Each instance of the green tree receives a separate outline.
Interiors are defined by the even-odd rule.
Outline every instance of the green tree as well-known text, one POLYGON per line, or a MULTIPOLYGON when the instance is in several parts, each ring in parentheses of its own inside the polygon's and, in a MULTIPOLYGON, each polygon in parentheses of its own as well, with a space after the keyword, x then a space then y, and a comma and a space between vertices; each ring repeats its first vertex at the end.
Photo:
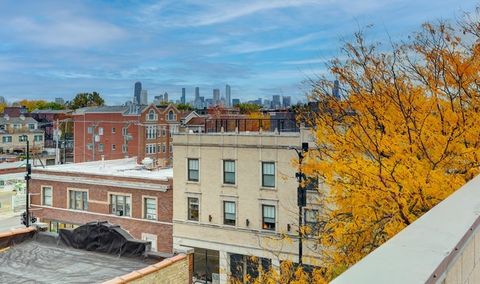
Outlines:
POLYGON ((69 103, 69 107, 74 110, 80 108, 84 107, 97 106, 103 106, 104 104, 104 100, 100 95, 99 93, 95 92, 91 93, 81 93, 77 94, 73 100, 69 103))
POLYGON ((249 114, 258 112, 261 108, 259 105, 250 103, 241 103, 235 106, 235 107, 239 108, 241 114, 249 114))
POLYGON ((181 104, 177 104, 176 106, 178 110, 182 110, 191 111, 193 110, 193 107, 189 104, 185 104, 179 103, 181 104))

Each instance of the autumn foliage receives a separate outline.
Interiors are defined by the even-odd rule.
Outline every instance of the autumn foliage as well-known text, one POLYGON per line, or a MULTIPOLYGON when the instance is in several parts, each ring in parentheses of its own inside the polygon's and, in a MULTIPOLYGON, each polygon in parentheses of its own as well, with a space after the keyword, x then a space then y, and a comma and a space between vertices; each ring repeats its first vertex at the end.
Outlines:
POLYGON ((318 149, 310 152, 304 170, 310 175, 319 176, 329 188, 324 209, 320 215, 318 237, 320 244, 319 254, 324 264, 325 275, 331 279, 372 251, 448 196, 466 182, 479 173, 480 146, 480 26, 478 14, 455 25, 444 23, 422 25, 422 30, 411 37, 407 43, 382 45, 366 43, 363 33, 357 33, 353 41, 344 45, 342 59, 333 59, 329 65, 330 75, 315 81, 311 99, 318 103, 318 111, 308 113, 306 117, 314 130, 318 149), (331 78, 340 80, 341 99, 331 95, 333 86, 331 78))

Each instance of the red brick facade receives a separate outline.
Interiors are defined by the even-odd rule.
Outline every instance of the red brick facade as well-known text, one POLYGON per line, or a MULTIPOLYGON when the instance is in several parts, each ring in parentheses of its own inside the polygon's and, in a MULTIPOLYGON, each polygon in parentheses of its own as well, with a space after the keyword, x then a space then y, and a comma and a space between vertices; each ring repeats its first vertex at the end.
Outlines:
POLYGON ((124 109, 109 110, 101 111, 97 110, 80 112, 74 114, 74 162, 77 163, 104 159, 106 160, 119 159, 127 157, 137 157, 139 164, 146 156, 151 157, 157 166, 163 166, 171 164, 172 153, 170 144, 171 140, 170 132, 179 127, 181 115, 179 111, 175 106, 171 105, 164 108, 157 108, 154 104, 144 108, 137 114, 130 114, 124 109), (149 126, 155 127, 155 132, 149 135, 148 130, 149 126), (97 141, 93 141, 94 135, 98 135, 97 141), (154 115, 152 120, 149 115, 151 111, 154 115), (126 133, 128 133, 128 142, 125 137, 126 133))
POLYGON ((164 181, 139 178, 113 177, 85 174, 74 174, 70 173, 35 170, 30 185, 32 213, 41 220, 52 220, 63 223, 80 225, 92 221, 105 221, 119 225, 137 239, 142 239, 142 233, 156 235, 157 241, 157 251, 164 253, 172 253, 172 208, 173 204, 172 185, 172 180, 170 179, 164 181), (119 216, 110 213, 110 197, 112 193, 131 196, 131 217, 119 216), (69 190, 87 191, 88 201, 88 211, 69 209, 69 201, 68 194, 69 190), (144 219, 144 197, 157 198, 157 220, 144 219), (52 187, 52 206, 44 206, 42 199, 42 190, 44 186, 52 187), (147 187, 155 186, 159 189, 147 189, 137 188, 143 184, 147 187), (162 191, 162 187, 168 187, 167 191, 162 191))

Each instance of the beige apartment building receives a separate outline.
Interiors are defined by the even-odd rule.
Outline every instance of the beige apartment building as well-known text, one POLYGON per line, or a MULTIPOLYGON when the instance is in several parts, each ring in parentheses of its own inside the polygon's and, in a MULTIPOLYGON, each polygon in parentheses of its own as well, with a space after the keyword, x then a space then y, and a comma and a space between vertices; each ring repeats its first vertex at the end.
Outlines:
MULTIPOLYGON (((298 156, 291 146, 298 147, 304 142, 308 142, 310 135, 309 131, 303 129, 299 132, 285 133, 270 132, 216 133, 182 133, 173 135, 174 153, 174 184, 173 235, 174 249, 194 248, 194 278, 214 283, 225 283, 232 278, 240 279, 247 273, 254 276, 262 269, 277 268, 282 260, 298 261, 298 219, 296 170, 294 159, 298 156)), ((308 192, 308 203, 304 213, 307 222, 315 222, 318 209, 315 203, 319 193, 315 190, 308 192)), ((318 265, 315 255, 314 240, 304 240, 304 263, 318 265)))
POLYGON ((44 131, 39 128, 38 123, 35 119, 21 115, 18 117, 10 117, 7 115, 0 117, 0 153, 24 153, 26 148, 26 139, 28 138, 32 153, 38 153, 42 151, 44 147, 44 131))

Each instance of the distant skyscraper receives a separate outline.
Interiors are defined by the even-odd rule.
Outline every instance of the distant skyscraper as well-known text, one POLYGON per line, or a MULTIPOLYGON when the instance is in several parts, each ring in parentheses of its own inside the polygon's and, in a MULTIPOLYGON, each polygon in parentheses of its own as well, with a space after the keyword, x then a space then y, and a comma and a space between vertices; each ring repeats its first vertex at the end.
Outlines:
POLYGON ((267 99, 264 99, 263 103, 263 107, 266 109, 270 109, 271 107, 271 100, 267 99))
POLYGON ((6 102, 5 98, 2 96, 0 96, 0 103, 5 104, 6 102))
POLYGON ((195 90, 195 100, 199 99, 200 94, 199 93, 199 87, 196 87, 195 90))
POLYGON ((142 87, 141 82, 136 82, 134 86, 134 96, 133 103, 136 104, 140 104, 141 102, 141 95, 142 87))
POLYGON ((162 103, 163 101, 163 95, 158 95, 160 96, 155 96, 154 99, 153 103, 156 105, 158 105, 162 103))
POLYGON ((283 96, 282 99, 282 104, 284 108, 289 108, 291 105, 291 97, 289 96, 283 96))
POLYGON ((240 99, 235 98, 233 99, 232 100, 232 106, 236 106, 236 105, 240 104, 240 99))
POLYGON ((203 107, 203 102, 200 101, 200 98, 199 87, 197 87, 195 88, 195 92, 194 107, 198 109, 204 108, 203 107))
POLYGON ((182 93, 181 100, 180 100, 182 104, 185 104, 186 102, 186 89, 184 88, 182 88, 182 93))
POLYGON ((220 90, 218 89, 213 89, 213 104, 215 105, 220 103, 220 90))
POLYGON ((332 92, 333 97, 338 98, 339 100, 340 96, 340 93, 339 82, 340 81, 336 80, 335 79, 334 84, 332 92))
POLYGON ((225 89, 225 96, 226 104, 224 104, 228 107, 231 107, 232 106, 231 97, 231 89, 230 85, 226 84, 225 89))
POLYGON ((169 101, 168 94, 166 91, 163 96, 163 101, 168 103, 169 101))
POLYGON ((272 107, 273 109, 277 109, 281 107, 280 95, 273 95, 272 98, 272 107))
POLYGON ((148 94, 147 90, 142 89, 140 95, 140 103, 138 104, 143 105, 148 105, 148 94))

